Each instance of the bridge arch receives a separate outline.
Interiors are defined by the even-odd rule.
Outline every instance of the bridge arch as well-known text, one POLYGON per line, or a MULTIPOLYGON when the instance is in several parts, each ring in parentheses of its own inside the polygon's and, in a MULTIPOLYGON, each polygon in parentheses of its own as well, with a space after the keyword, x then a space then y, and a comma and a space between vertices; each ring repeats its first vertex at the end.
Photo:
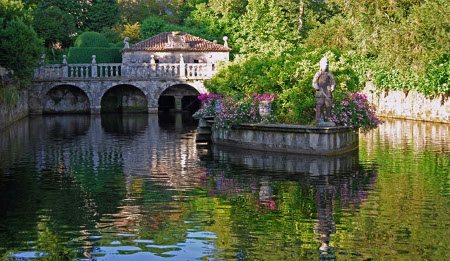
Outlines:
POLYGON ((163 110, 188 111, 195 112, 200 108, 201 104, 197 97, 200 95, 200 91, 195 87, 185 83, 178 83, 173 85, 166 87, 160 94, 158 98, 158 109, 163 110))
POLYGON ((91 99, 88 92, 79 87, 75 85, 69 84, 58 84, 51 86, 46 90, 42 100, 42 112, 47 114, 64 113, 90 113, 90 109, 91 99))
POLYGON ((101 97, 100 105, 102 113, 114 112, 115 113, 137 113, 148 112, 148 103, 146 95, 141 89, 133 85, 129 84, 118 84, 106 90, 101 97))

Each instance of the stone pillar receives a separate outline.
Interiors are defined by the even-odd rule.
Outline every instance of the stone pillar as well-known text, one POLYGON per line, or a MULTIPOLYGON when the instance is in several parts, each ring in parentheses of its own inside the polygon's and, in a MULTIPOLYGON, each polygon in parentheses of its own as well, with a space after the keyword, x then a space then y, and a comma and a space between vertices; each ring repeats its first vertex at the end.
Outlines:
POLYGON ((68 76, 68 68, 67 59, 66 61, 67 56, 65 55, 63 55, 62 68, 62 76, 63 78, 67 78, 68 76))
POLYGON ((91 75, 92 77, 96 77, 98 76, 97 71, 96 56, 97 55, 92 55, 92 60, 91 71, 91 75))
POLYGON ((175 111, 182 111, 182 100, 183 96, 179 95, 176 95, 174 96, 175 100, 175 111))
POLYGON ((207 76, 208 78, 212 78, 213 73, 212 66, 212 60, 211 62, 212 56, 210 56, 210 57, 207 61, 207 76))
POLYGON ((185 69, 185 65, 184 61, 183 54, 180 54, 180 77, 181 79, 185 79, 186 77, 185 69))
POLYGON ((151 57, 150 66, 151 64, 150 69, 151 67, 150 73, 151 78, 153 76, 157 76, 156 67, 156 62, 154 58, 154 56, 152 53, 151 57))

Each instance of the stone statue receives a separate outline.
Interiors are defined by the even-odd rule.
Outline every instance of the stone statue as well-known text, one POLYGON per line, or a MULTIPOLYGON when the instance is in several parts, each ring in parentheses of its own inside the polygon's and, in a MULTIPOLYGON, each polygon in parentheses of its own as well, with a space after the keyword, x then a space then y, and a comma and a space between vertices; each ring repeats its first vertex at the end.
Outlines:
POLYGON ((315 118, 317 126, 335 126, 335 123, 331 121, 332 97, 332 93, 334 90, 336 85, 334 75, 328 71, 328 59, 325 57, 323 57, 320 62, 320 70, 315 74, 312 85, 316 91, 316 116, 315 118), (323 112, 325 108, 325 113, 323 112))
POLYGON ((130 39, 129 37, 125 37, 123 43, 124 41, 124 48, 130 48, 130 47, 129 43, 130 39))

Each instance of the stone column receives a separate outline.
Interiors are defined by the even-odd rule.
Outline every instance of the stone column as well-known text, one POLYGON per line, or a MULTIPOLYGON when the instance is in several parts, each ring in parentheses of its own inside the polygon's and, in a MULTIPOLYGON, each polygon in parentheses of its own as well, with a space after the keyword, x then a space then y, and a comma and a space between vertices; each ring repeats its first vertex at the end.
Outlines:
POLYGON ((184 61, 183 54, 180 54, 180 77, 181 79, 185 79, 186 78, 185 69, 185 65, 184 61))
POLYGON ((63 55, 62 70, 62 78, 67 78, 68 76, 68 69, 67 58, 66 60, 67 56, 65 55, 63 55))
POLYGON ((96 77, 98 76, 97 73, 96 55, 92 55, 92 59, 91 72, 91 76, 95 78, 96 77))
POLYGON ((176 95, 174 96, 175 100, 175 111, 182 111, 182 100, 183 96, 179 95, 176 95))

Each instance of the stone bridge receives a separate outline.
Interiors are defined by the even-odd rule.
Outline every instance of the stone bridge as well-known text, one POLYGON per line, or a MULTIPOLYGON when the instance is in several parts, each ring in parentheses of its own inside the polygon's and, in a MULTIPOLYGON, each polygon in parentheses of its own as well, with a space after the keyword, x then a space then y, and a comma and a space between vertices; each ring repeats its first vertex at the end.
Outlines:
POLYGON ((202 81, 211 78, 215 72, 216 64, 210 63, 184 63, 182 54, 179 63, 155 63, 154 59, 147 64, 146 63, 130 66, 121 63, 111 64, 96 64, 94 55, 91 64, 67 64, 64 58, 63 64, 42 66, 34 71, 34 78, 30 87, 29 105, 31 114, 49 113, 89 113, 112 112, 144 112, 155 113, 160 109, 172 109, 176 110, 193 109, 198 109, 200 105, 197 99, 198 94, 207 92, 202 81))

